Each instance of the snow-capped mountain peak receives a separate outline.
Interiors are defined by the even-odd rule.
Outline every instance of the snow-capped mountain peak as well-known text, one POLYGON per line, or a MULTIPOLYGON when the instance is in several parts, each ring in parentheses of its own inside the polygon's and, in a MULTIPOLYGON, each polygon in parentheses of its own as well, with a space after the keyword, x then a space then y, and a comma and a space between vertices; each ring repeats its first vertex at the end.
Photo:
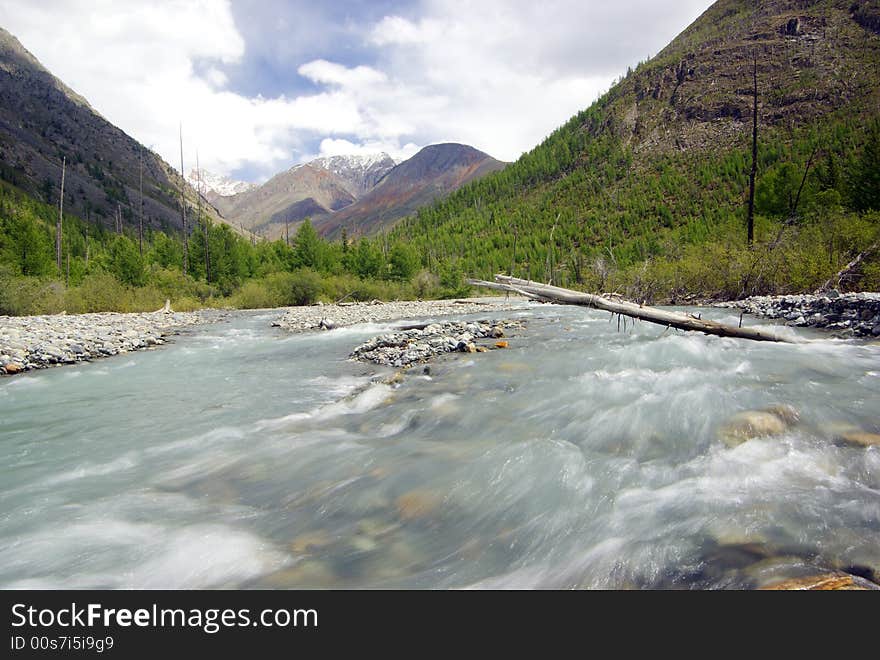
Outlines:
POLYGON ((382 177, 396 165, 395 161, 386 153, 378 153, 374 154, 354 155, 341 155, 318 158, 308 163, 310 166, 326 170, 336 175, 356 197, 371 189, 382 177))
MULTIPOLYGON (((200 173, 202 193, 206 195, 210 193, 214 193, 221 196, 230 196, 244 192, 256 188, 257 184, 240 181, 235 180, 228 176, 218 174, 202 169, 200 173)), ((193 169, 187 176, 187 180, 194 188, 198 188, 199 178, 197 170, 193 169)))

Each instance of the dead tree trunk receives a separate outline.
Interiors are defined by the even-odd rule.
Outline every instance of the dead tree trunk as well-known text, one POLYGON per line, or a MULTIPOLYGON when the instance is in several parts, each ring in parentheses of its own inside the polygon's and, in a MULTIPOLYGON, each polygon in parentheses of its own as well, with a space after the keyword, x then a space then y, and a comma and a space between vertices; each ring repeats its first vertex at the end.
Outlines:
POLYGON ((188 273, 188 238, 186 217, 185 194, 184 196, 185 180, 182 141, 182 123, 180 129, 180 147, 181 167, 180 196, 182 220, 183 242, 183 274, 185 277, 188 273))
POLYGON ((62 172, 59 205, 59 214, 56 229, 56 263, 59 276, 62 269, 62 243, 63 221, 63 205, 64 189, 66 165, 66 157, 63 157, 62 166, 62 172))
MULTIPOLYGON (((210 279, 210 262, 209 239, 208 220, 206 216, 204 219, 203 229, 205 246, 205 279, 207 283, 210 279)), ((196 166, 198 191, 197 189, 198 205, 198 223, 201 225, 203 221, 202 214, 202 189, 201 172, 199 163, 198 150, 196 156, 197 162, 196 166)))
POLYGON ((499 274, 495 276, 496 283, 477 280, 468 280, 471 285, 518 293, 530 298, 556 303, 591 307, 677 329, 696 331, 719 336, 741 338, 753 340, 792 343, 801 343, 798 339, 779 336, 772 331, 759 328, 736 327, 694 317, 686 314, 639 305, 631 302, 610 300, 601 296, 565 289, 560 287, 538 284, 530 281, 499 274))
POLYGON ((834 276, 830 279, 821 287, 814 292, 817 295, 823 294, 832 288, 839 285, 844 278, 850 276, 857 268, 862 261, 880 248, 880 241, 878 241, 859 254, 834 276))
POLYGON ((139 247, 140 257, 143 258, 143 213, 144 209, 143 192, 143 155, 141 151, 139 154, 139 211, 138 234, 139 247))
POLYGON ((758 125, 758 97, 757 74, 757 56, 753 55, 753 114, 752 149, 752 157, 750 174, 749 179, 749 193, 747 223, 747 239, 748 245, 752 245, 754 240, 754 214, 755 184, 757 169, 757 147, 758 125))

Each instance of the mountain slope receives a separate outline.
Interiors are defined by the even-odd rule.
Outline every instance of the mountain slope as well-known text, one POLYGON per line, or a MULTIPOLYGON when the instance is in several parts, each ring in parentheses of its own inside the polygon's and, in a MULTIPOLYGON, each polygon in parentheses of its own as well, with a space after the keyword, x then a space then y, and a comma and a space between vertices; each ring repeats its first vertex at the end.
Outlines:
POLYGON ((397 220, 410 214, 440 197, 490 173, 502 169, 505 164, 470 146, 452 143, 427 146, 409 159, 393 168, 370 190, 355 203, 331 215, 318 219, 315 224, 317 231, 325 236, 336 236, 344 226, 350 236, 374 233, 378 228, 388 226, 397 220))
MULTIPOLYGON (((420 211, 417 217, 401 224, 395 234, 420 246, 426 266, 453 261, 464 272, 485 277, 500 270, 594 288, 609 286, 608 273, 628 271, 626 286, 640 279, 644 294, 643 264, 667 263, 669 269, 655 285, 667 291, 682 287, 675 261, 688 255, 691 246, 708 246, 703 259, 718 266, 713 250, 729 255, 745 244, 745 208, 750 160, 753 56, 757 61, 759 112, 758 242, 771 242, 796 195, 808 159, 816 151, 797 211, 804 218, 819 218, 850 202, 844 173, 865 144, 867 126, 877 120, 880 103, 880 43, 878 2, 769 0, 756 4, 747 0, 719 0, 653 59, 638 66, 588 109, 577 115, 513 164, 420 211)), ((849 245, 830 243, 819 273, 839 266, 872 233, 867 229, 849 245)), ((748 274, 740 292, 760 289, 760 278, 748 274)), ((821 235, 823 223, 803 228, 821 235)))
MULTIPOLYGON (((141 166, 143 173, 144 208, 144 226, 160 229, 179 228, 181 223, 179 205, 179 174, 160 157, 108 122, 91 108, 87 102, 50 73, 8 32, 0 28, 0 177, 36 197, 57 205, 60 188, 62 158, 66 158, 65 187, 65 210, 109 227, 114 225, 117 208, 122 214, 124 224, 133 225, 137 222, 141 166)), ((186 192, 188 202, 195 206, 196 192, 187 185, 186 192)))

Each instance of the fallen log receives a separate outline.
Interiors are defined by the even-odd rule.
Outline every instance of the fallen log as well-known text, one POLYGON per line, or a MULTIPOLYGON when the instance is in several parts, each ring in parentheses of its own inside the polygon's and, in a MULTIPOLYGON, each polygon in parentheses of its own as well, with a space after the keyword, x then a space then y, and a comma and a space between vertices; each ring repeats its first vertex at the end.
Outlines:
POLYGON ((630 302, 610 300, 598 295, 580 292, 549 285, 545 285, 500 274, 495 276, 496 283, 479 280, 468 280, 471 285, 512 292, 534 299, 548 302, 591 307, 669 327, 719 336, 740 338, 753 340, 789 343, 802 343, 800 339, 793 337, 783 337, 769 329, 731 326, 677 312, 659 309, 630 302))
POLYGON ((821 295, 827 292, 834 286, 839 286, 845 277, 849 277, 858 267, 862 261, 880 248, 880 241, 876 241, 873 245, 869 246, 866 250, 859 254, 834 276, 818 289, 814 293, 814 295, 821 295))

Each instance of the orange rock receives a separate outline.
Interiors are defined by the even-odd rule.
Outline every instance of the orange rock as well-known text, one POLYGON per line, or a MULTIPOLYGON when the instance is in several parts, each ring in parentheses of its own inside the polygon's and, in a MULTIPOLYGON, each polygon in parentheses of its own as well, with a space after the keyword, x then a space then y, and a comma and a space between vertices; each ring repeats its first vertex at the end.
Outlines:
POLYGON ((799 578, 789 579, 782 582, 761 588, 761 590, 870 590, 870 586, 865 586, 862 580, 858 582, 850 575, 843 573, 830 573, 799 578))
POLYGON ((422 490, 412 490, 398 497, 395 502, 399 517, 405 521, 412 521, 422 519, 429 516, 438 509, 441 504, 441 499, 436 495, 430 492, 422 490))
POLYGON ((20 373, 24 370, 22 366, 18 364, 13 362, 6 365, 5 368, 5 373, 11 375, 20 373))
POLYGON ((508 342, 506 341, 500 341, 495 343, 495 347, 500 349, 507 348, 508 348, 508 342))

